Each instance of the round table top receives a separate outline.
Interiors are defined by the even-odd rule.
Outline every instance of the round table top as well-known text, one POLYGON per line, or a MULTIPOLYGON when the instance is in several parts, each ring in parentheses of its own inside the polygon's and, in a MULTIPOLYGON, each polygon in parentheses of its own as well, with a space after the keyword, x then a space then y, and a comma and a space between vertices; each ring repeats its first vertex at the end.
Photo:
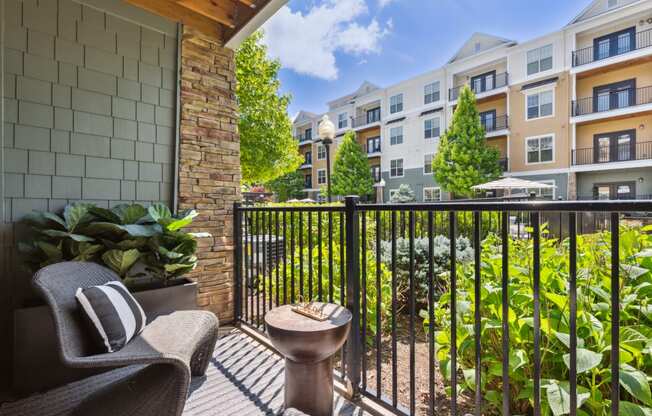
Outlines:
POLYGON ((291 310, 294 305, 285 305, 274 308, 268 312, 265 317, 266 324, 280 330, 300 332, 319 332, 326 331, 346 325, 351 321, 352 315, 350 311, 342 306, 330 303, 313 302, 313 306, 323 308, 321 312, 329 317, 323 321, 316 320, 291 310))

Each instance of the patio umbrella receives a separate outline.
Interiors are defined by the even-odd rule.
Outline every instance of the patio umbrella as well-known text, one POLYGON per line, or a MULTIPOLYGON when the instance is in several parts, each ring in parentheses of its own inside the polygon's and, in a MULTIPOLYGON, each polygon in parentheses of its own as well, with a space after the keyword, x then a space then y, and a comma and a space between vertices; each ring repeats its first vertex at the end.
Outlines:
POLYGON ((306 199, 302 199, 298 202, 307 203, 315 203, 316 201, 312 199, 308 198, 304 198, 306 199))
POLYGON ((510 177, 506 177, 493 181, 473 186, 472 189, 477 190, 505 190, 510 197, 512 189, 551 189, 556 188, 556 186, 549 184, 510 177))
POLYGON ((296 203, 301 202, 297 199, 290 199, 285 202, 289 203, 296 203))

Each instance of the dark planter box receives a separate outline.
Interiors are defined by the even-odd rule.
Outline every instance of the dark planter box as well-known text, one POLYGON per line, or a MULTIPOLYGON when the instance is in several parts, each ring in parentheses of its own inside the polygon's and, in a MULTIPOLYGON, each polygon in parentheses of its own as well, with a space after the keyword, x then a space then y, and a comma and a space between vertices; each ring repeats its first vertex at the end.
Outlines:
MULTIPOLYGON (((48 307, 44 305, 18 309, 14 310, 14 362, 12 387, 15 392, 22 395, 53 388, 75 380, 87 377, 98 372, 79 369, 71 369, 63 365, 58 353, 54 324, 48 307)), ((187 279, 182 279, 176 284, 166 287, 157 287, 153 285, 143 286, 136 289, 133 294, 146 312, 148 320, 152 320, 158 316, 170 313, 177 310, 197 310, 197 284, 187 279)))

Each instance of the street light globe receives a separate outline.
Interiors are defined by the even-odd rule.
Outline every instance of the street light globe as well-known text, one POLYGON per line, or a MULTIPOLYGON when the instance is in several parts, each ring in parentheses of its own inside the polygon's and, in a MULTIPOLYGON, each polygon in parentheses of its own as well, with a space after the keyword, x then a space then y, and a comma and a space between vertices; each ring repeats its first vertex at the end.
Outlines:
POLYGON ((331 140, 335 137, 335 127, 333 123, 329 119, 328 115, 324 115, 321 120, 319 126, 318 131, 319 135, 322 140, 326 139, 331 140))

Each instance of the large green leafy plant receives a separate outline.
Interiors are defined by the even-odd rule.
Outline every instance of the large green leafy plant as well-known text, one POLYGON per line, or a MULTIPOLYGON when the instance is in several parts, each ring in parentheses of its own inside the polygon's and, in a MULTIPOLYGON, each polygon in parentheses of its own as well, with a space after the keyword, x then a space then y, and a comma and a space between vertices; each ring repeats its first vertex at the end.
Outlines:
POLYGON ((171 280, 193 269, 198 261, 195 255, 197 244, 193 234, 184 232, 180 229, 191 224, 193 218, 197 215, 195 211, 187 211, 174 216, 164 204, 154 204, 146 208, 139 204, 123 204, 110 209, 101 208, 89 203, 74 203, 66 206, 61 215, 49 212, 34 212, 24 217, 23 222, 29 225, 32 232, 19 245, 19 250, 25 254, 25 262, 32 272, 47 265, 64 261, 93 261, 109 267, 127 281, 148 274, 161 280, 166 284, 171 280), (133 267, 141 263, 141 268, 133 267))
MULTIPOLYGON (((486 407, 483 414, 500 414, 503 389, 510 389, 510 407, 514 414, 531 414, 533 391, 533 337, 532 240, 509 238, 509 362, 510 386, 502 386, 502 325, 502 265, 499 238, 492 234, 483 242, 481 256, 481 333, 482 349, 481 386, 486 407)), ((610 373, 611 323, 610 289, 611 251, 609 232, 577 237, 577 329, 578 415, 608 415, 610 406, 610 373)), ((621 415, 652 415, 652 395, 649 383, 652 370, 652 237, 636 229, 622 228, 620 232, 620 377, 621 415)), ((562 415, 570 413, 569 371, 570 360, 569 265, 568 240, 560 244, 555 239, 543 238, 541 242, 541 361, 543 414, 562 415)), ((475 389, 474 308, 474 280, 473 263, 460 264, 457 280, 457 330, 458 366, 455 370, 461 379, 461 390, 471 392, 475 389)), ((448 381, 451 377, 451 341, 450 292, 446 291, 439 299, 434 309, 438 363, 448 381)))

